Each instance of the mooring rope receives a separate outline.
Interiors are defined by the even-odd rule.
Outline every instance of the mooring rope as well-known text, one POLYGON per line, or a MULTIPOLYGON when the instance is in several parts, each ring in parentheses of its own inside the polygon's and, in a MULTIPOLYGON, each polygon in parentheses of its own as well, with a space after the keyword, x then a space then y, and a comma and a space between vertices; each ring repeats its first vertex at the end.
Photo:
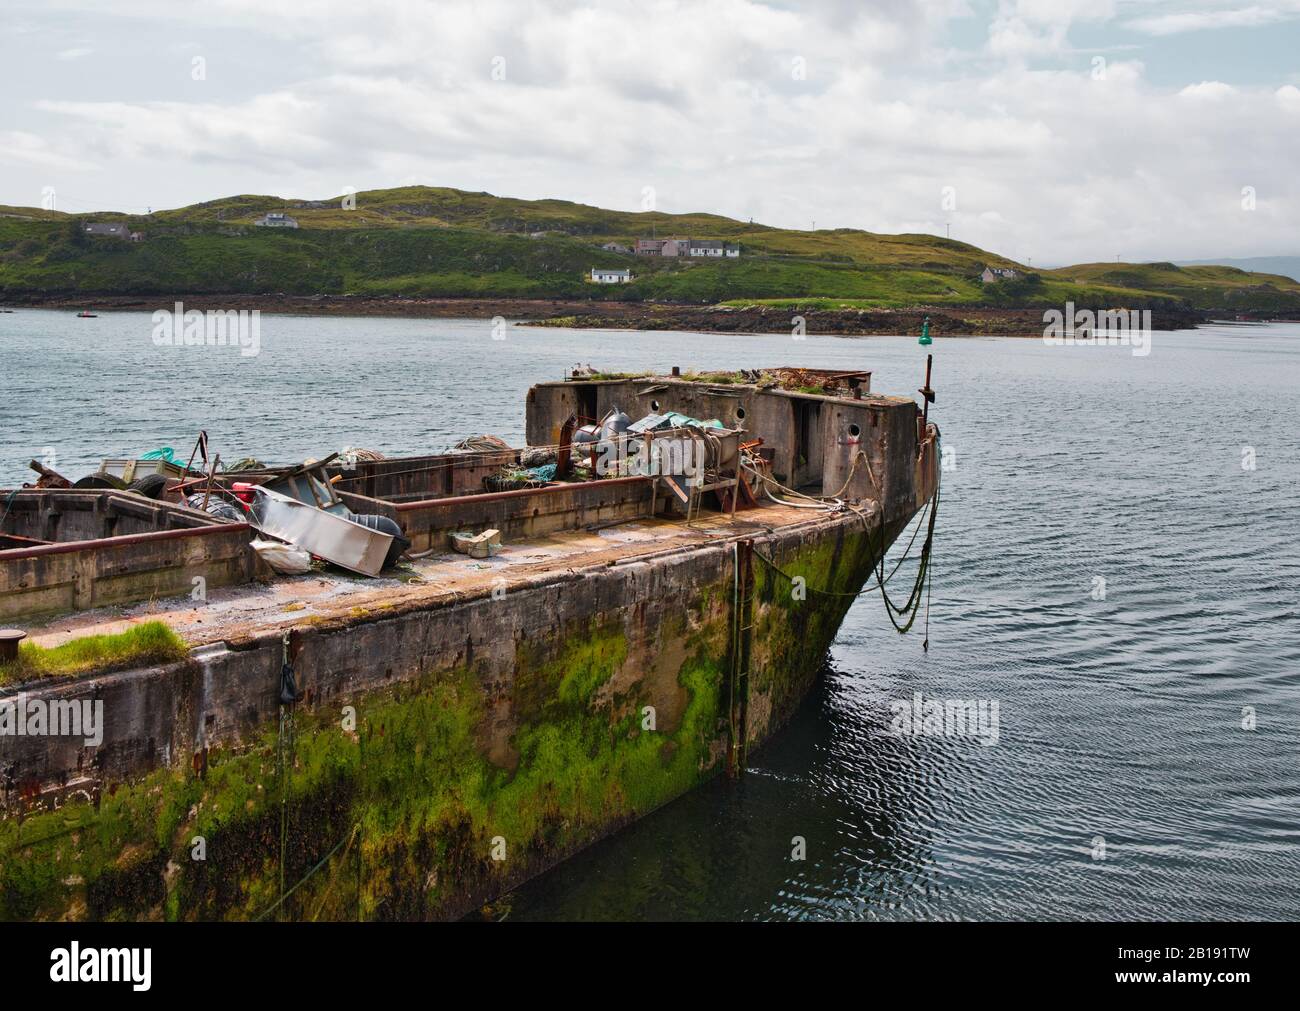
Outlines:
MULTIPOLYGON (((925 583, 932 555, 934 532, 941 497, 942 467, 936 471, 936 485, 930 512, 926 540, 922 546, 917 576, 907 600, 900 608, 888 595, 883 577, 885 552, 884 498, 867 459, 867 471, 873 485, 876 489, 881 506, 879 513, 879 528, 881 543, 877 577, 887 614, 896 630, 901 634, 908 632, 918 616, 921 590, 925 583), (907 618, 901 626, 895 616, 907 618)), ((937 430, 934 445, 937 457, 939 448, 939 438, 937 430)), ((924 648, 928 653, 928 630, 924 648)))
MULTIPOLYGON (((322 895, 316 910, 312 917, 312 922, 317 921, 336 880, 332 873, 330 879, 322 895)), ((352 845, 361 829, 361 823, 357 822, 348 838, 347 847, 344 851, 340 863, 345 862, 352 845)), ((337 851, 337 845, 330 855, 337 851)), ((330 859, 327 855, 326 860, 330 859)))
POLYGON ((280 897, 274 908, 282 904, 287 897, 285 886, 285 869, 287 846, 287 815, 288 781, 286 762, 286 725, 290 726, 288 736, 292 737, 292 709, 282 704, 280 708, 279 733, 277 744, 277 760, 280 783, 280 840, 279 863, 279 885, 280 897))
POLYGON ((276 910, 307 881, 322 869, 339 850, 353 839, 360 828, 360 822, 327 853, 327 854, 296 883, 286 891, 274 903, 254 919, 260 922, 276 910))
MULTIPOLYGON (((935 493, 927 503, 928 521, 924 510, 905 551, 888 575, 884 574, 886 553, 883 496, 865 454, 860 454, 867 464, 867 473, 877 493, 879 504, 879 530, 881 549, 873 570, 876 580, 876 587, 869 586, 853 593, 829 590, 803 585, 812 592, 831 597, 860 597, 879 587, 891 623, 900 634, 906 633, 913 625, 920 611, 921 591, 925 587, 926 619, 926 638, 922 646, 928 653, 928 634, 929 604, 932 587, 931 562, 935 527, 941 495, 941 469, 937 471, 935 493), (927 537, 922 547, 917 573, 907 600, 899 607, 887 593, 886 585, 910 555, 911 549, 922 526, 927 527, 927 537)), ((755 549, 754 554, 775 572, 793 583, 794 577, 780 568, 773 560, 755 549)), ((861 510, 844 504, 860 517, 870 534, 867 517, 861 510)), ((935 447, 937 453, 940 441, 936 434, 935 447)))
POLYGON ((8 515, 13 502, 20 489, 15 487, 7 497, 3 514, 0 514, 0 530, 2 530, 4 522, 8 515))

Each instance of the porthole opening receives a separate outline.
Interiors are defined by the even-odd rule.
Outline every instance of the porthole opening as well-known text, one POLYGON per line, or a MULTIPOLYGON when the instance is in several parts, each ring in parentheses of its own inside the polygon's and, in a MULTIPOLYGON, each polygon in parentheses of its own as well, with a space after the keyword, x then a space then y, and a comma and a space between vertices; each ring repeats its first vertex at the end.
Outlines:
POLYGON ((650 407, 653 412, 658 413, 661 408, 660 402, 657 400, 652 400, 650 403, 650 407))
POLYGON ((860 427, 855 423, 849 425, 848 430, 850 437, 857 439, 860 435, 860 427))
POLYGON ((737 407, 735 414, 738 421, 744 420, 746 416, 746 410, 742 407, 737 407))

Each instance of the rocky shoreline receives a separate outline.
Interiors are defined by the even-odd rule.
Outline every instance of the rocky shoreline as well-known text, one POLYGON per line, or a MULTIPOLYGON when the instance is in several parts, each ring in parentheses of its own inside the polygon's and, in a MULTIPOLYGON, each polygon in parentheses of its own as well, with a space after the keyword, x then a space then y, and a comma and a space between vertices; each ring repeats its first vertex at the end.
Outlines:
MULTIPOLYGON (((336 316, 424 318, 491 318, 499 316, 531 326, 728 333, 792 333, 802 318, 804 333, 851 336, 919 333, 927 317, 934 336, 1042 336, 1044 324, 1042 309, 971 307, 918 307, 903 309, 792 309, 758 305, 742 307, 584 300, 437 298, 382 296, 210 295, 156 296, 56 296, 10 302, 7 306, 102 311, 150 311, 172 308, 179 300, 187 310, 257 310, 272 313, 336 316)), ((1193 328, 1211 317, 1194 310, 1173 312, 1153 312, 1152 327, 1158 330, 1193 328)))

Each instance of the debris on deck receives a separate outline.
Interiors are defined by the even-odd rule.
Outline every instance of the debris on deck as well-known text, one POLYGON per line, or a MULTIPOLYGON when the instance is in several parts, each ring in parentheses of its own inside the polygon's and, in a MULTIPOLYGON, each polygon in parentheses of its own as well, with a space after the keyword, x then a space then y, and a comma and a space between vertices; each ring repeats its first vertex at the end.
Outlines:
POLYGON ((860 502, 877 496, 869 453, 886 488, 904 476, 882 470, 884 444, 915 428, 910 400, 870 395, 870 373, 791 368, 660 375, 603 373, 585 365, 560 382, 538 384, 528 393, 528 445, 516 449, 498 435, 473 434, 439 455, 390 458, 375 450, 350 448, 285 468, 249 455, 226 467, 201 431, 187 459, 166 446, 137 454, 106 457, 95 471, 75 480, 33 460, 38 482, 10 491, 0 522, 0 561, 20 563, 0 571, 0 619, 151 599, 187 591, 186 581, 199 577, 214 585, 234 585, 291 576, 330 565, 370 578, 441 551, 493 561, 507 542, 563 531, 659 518, 696 523, 704 509, 727 513, 776 505, 815 510, 825 488, 836 501, 860 502))
POLYGON ((475 535, 467 533, 457 532, 451 535, 452 547, 458 552, 480 559, 490 557, 499 553, 502 546, 500 531, 496 529, 489 529, 475 535))

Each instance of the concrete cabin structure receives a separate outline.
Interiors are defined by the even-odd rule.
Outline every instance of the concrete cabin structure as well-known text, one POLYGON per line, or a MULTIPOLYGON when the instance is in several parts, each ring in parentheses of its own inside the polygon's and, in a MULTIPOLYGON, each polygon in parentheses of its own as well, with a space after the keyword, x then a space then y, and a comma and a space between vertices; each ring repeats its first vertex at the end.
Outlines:
POLYGON ((873 494, 866 468, 854 464, 859 449, 865 449, 878 477, 886 472, 887 440, 917 442, 915 406, 912 399, 871 395, 870 372, 840 373, 828 370, 799 370, 802 378, 830 383, 843 395, 805 393, 751 383, 716 383, 685 377, 655 377, 573 380, 540 384, 528 392, 526 436, 530 444, 558 443, 563 420, 573 413, 581 419, 598 419, 616 407, 634 418, 669 410, 703 420, 716 419, 726 427, 744 430, 747 438, 760 436, 772 456, 773 477, 783 484, 804 492, 836 492, 845 499, 867 499, 873 494))

